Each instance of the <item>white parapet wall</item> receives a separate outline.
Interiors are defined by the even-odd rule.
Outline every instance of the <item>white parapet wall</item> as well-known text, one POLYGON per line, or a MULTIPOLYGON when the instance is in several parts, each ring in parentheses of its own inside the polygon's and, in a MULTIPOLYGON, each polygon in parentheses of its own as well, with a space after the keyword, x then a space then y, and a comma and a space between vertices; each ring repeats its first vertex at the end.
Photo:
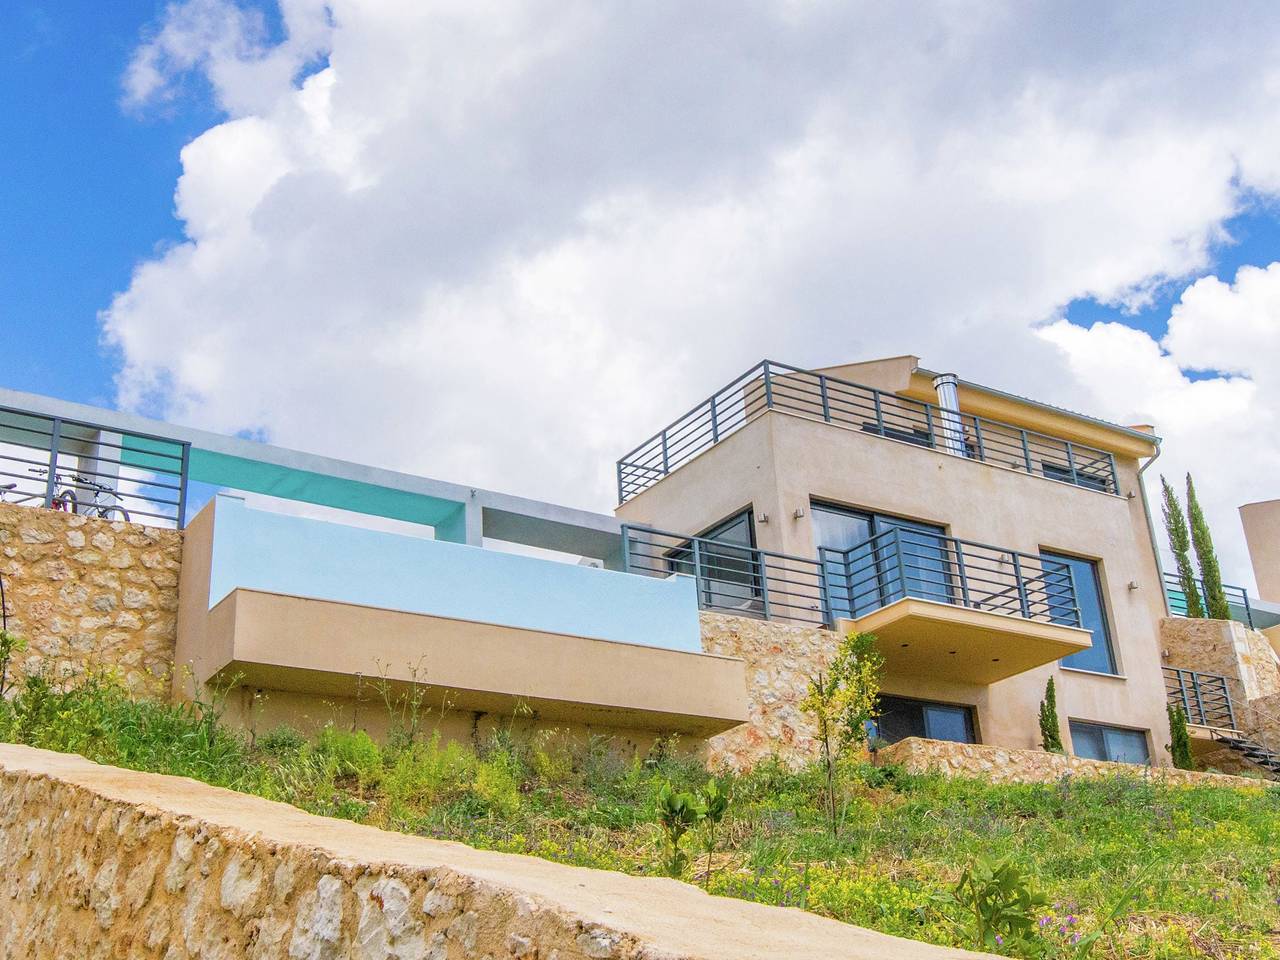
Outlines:
POLYGON ((762 960, 932 960, 989 956, 902 940, 802 912, 707 895, 695 887, 672 880, 592 870, 389 832, 306 814, 295 808, 186 780, 100 766, 74 756, 3 744, 0 756, 0 943, 7 959, 117 956, 217 960, 444 960, 518 958, 525 960, 762 960))

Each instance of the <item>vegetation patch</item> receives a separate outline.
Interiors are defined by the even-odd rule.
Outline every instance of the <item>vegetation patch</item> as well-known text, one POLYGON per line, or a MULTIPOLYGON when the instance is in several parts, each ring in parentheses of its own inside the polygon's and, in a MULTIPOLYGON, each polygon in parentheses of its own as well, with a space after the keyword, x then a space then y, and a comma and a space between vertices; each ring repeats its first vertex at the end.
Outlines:
POLYGON ((133 698, 108 677, 95 677, 64 687, 33 678, 0 705, 0 740, 82 754, 98 762, 197 779, 379 827, 632 874, 678 873, 713 893, 790 906, 905 937, 1023 957, 1176 958, 1275 958, 1280 952, 1280 791, 1168 786, 1129 776, 1041 785, 995 785, 875 766, 843 752, 834 778, 822 760, 798 771, 772 760, 742 775, 710 770, 666 740, 644 755, 625 755, 609 740, 574 741, 554 730, 528 734, 506 726, 477 744, 445 743, 420 716, 392 709, 393 733, 383 746, 361 731, 329 726, 315 739, 284 728, 251 740, 219 722, 216 704, 175 705, 133 698), (835 829, 831 821, 831 783, 835 784, 835 829))

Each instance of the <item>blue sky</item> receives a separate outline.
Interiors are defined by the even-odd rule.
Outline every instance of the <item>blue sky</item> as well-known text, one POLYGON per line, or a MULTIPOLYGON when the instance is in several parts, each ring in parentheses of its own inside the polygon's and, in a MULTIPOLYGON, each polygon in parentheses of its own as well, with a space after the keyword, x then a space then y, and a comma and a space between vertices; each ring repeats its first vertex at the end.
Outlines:
POLYGON ((145 26, 155 21, 164 4, 150 0, 59 0, 50 4, 13 0, 0 5, 0 34, 7 38, 0 61, 0 286, 6 346, 5 386, 91 403, 113 405, 112 377, 118 359, 101 346, 97 315, 128 282, 135 263, 181 237, 181 226, 173 215, 173 189, 180 171, 179 150, 217 118, 202 97, 184 99, 176 109, 148 115, 128 115, 120 108, 120 76, 145 26))
MULTIPOLYGON (((0 33, 11 39, 0 59, 0 143, 0 286, 10 362, 5 380, 8 386, 96 404, 113 405, 113 376, 121 359, 102 344, 97 316, 115 293, 126 288, 134 265, 182 238, 182 228, 173 211, 173 190, 181 169, 179 153, 183 145, 220 120, 203 83, 190 84, 187 93, 156 111, 126 111, 121 105, 120 77, 140 39, 159 24, 165 5, 161 0, 59 0, 50 4, 16 0, 0 6, 0 33)), ((1276 205, 1260 202, 1226 224, 1233 241, 1215 245, 1211 274, 1229 282, 1241 264, 1265 265, 1280 258, 1280 218, 1276 205)), ((1162 337, 1171 307, 1187 284, 1184 277, 1165 285, 1148 305, 1134 314, 1087 299, 1071 301, 1065 314, 1071 322, 1087 327, 1095 322, 1117 320, 1162 337)))
POLYGON ((1280 105, 1270 71, 1280 44, 1280 16, 1270 4, 1244 5, 1230 21, 1203 5, 1096 4, 1090 17, 1061 18, 1053 6, 920 4, 918 17, 881 4, 618 4, 607 17, 570 5, 557 18, 513 0, 507 15, 416 0, 292 0, 283 15, 274 0, 8 0, 0 15, 0 317, 7 386, 100 405, 120 404, 202 427, 532 496, 608 510, 614 457, 763 355, 810 367, 910 352, 976 381, 1123 422, 1155 422, 1166 439, 1161 470, 1196 473, 1234 572, 1244 570, 1235 506, 1277 495, 1279 420, 1280 272, 1236 285, 1237 268, 1280 261, 1280 105), (1136 314, 1081 298, 1082 292, 1139 290, 1172 275, 1136 314), (134 59, 151 65, 150 85, 130 111, 121 107, 125 71, 134 59), (1226 232, 1204 268, 1189 268, 1203 239, 1226 232), (1211 274, 1228 286, 1201 285, 1194 310, 1185 306, 1189 283, 1211 274), (1171 307, 1182 298, 1179 325, 1160 351, 1171 307), (181 176, 189 221, 176 219, 174 193, 181 176))

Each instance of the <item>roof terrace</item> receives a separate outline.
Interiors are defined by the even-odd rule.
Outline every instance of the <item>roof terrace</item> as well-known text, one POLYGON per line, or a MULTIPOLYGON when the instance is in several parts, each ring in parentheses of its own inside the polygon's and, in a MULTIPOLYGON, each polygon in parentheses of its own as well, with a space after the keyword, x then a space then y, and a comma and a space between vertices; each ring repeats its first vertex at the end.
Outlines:
POLYGON ((748 370, 617 461, 618 502, 625 503, 750 422, 771 411, 816 420, 1008 469, 1110 494, 1118 494, 1118 480, 1113 453, 1066 439, 770 360, 765 360, 748 370))

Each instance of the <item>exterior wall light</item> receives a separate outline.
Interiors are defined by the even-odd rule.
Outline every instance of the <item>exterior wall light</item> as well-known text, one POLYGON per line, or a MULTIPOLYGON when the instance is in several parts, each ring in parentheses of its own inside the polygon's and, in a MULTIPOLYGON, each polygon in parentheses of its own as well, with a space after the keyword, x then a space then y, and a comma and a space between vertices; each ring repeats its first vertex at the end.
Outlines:
POLYGON ((805 516, 805 511, 803 507, 799 507, 795 509, 793 514, 793 518, 798 520, 805 516))

